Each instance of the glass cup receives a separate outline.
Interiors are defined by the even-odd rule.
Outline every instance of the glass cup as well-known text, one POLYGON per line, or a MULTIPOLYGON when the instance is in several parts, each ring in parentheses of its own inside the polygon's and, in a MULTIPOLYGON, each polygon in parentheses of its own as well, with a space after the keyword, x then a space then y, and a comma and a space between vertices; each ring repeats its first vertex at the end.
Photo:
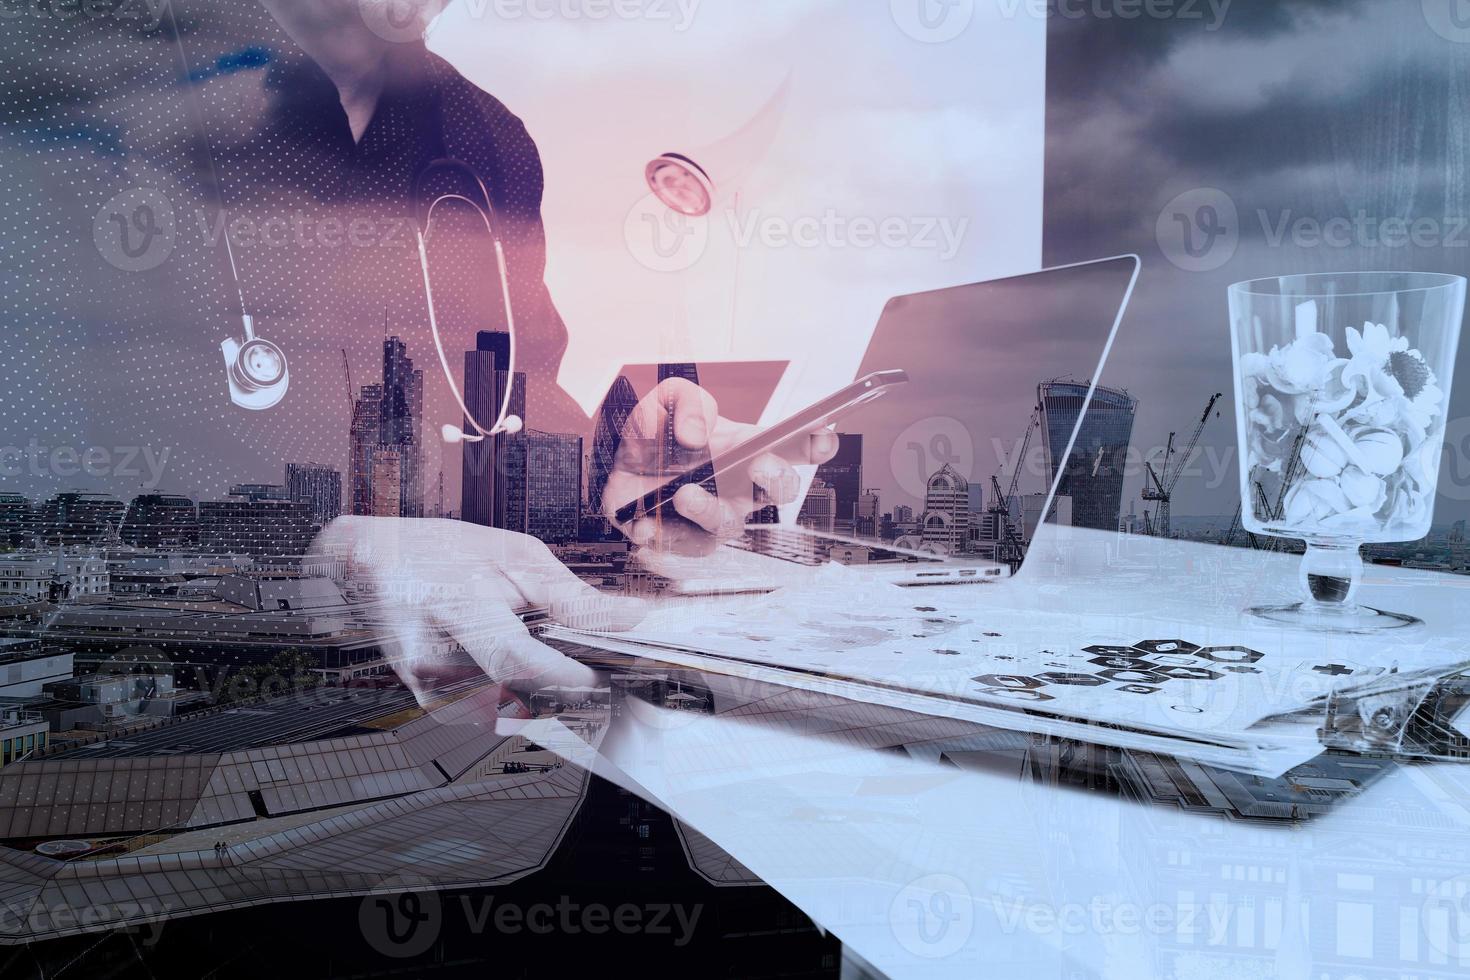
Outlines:
POLYGON ((1300 566, 1301 601, 1249 610, 1270 620, 1335 632, 1365 632, 1419 624, 1414 617, 1362 607, 1355 602, 1364 569, 1360 551, 1364 543, 1414 541, 1431 530, 1452 380, 1466 298, 1465 277, 1424 273, 1348 273, 1287 276, 1240 283, 1229 288, 1234 356, 1244 526, 1254 533, 1305 540, 1308 548, 1300 566))

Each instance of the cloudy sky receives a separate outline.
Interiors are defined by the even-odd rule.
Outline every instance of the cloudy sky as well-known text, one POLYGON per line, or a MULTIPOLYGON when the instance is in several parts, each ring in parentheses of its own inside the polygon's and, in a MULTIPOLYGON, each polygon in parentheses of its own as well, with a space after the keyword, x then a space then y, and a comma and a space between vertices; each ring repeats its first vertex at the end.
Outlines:
MULTIPOLYGON (((1470 129, 1463 109, 1470 94, 1470 33, 1450 18, 1451 0, 1274 0, 1267 2, 1236 1, 1217 25, 1203 19, 1134 20, 1056 17, 1049 20, 1045 256, 1050 264, 1118 251, 1138 251, 1145 269, 1106 381, 1128 386, 1142 401, 1136 446, 1161 446, 1171 430, 1192 431, 1210 394, 1232 389, 1226 287, 1233 282, 1276 274, 1377 269, 1470 272, 1466 168, 1470 158, 1470 129), (1432 233, 1415 248, 1370 230, 1342 248, 1275 231, 1305 218, 1323 222, 1364 212, 1369 220, 1427 220, 1432 233), (1234 230, 1196 264, 1182 252, 1182 229, 1158 220, 1172 202, 1185 195, 1191 213, 1204 203, 1235 206, 1234 230)), ((1235 447, 1233 400, 1227 397, 1204 439, 1214 453, 1179 491, 1176 514, 1230 514, 1236 503, 1233 459, 1222 481, 1218 462, 1235 447)), ((1452 441, 1461 443, 1443 477, 1439 520, 1470 515, 1469 397, 1460 396, 1451 411, 1452 441)), ((1462 348, 1462 375, 1470 351, 1462 348)))

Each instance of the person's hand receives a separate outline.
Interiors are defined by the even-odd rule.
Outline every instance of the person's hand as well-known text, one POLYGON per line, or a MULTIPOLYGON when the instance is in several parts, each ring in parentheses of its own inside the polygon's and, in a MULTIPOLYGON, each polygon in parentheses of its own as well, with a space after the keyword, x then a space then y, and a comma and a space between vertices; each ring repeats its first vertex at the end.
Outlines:
MULTIPOLYGON (((603 494, 605 516, 616 523, 616 511, 691 468, 734 447, 759 432, 759 428, 721 418, 714 397, 688 380, 677 378, 664 381, 636 406, 625 427, 615 462, 603 494), (674 443, 671 455, 667 441, 671 419, 674 443)), ((794 503, 802 485, 793 465, 825 463, 838 452, 838 435, 825 428, 797 437, 752 461, 746 480, 722 480, 716 495, 692 483, 681 488, 674 498, 674 508, 682 520, 637 519, 619 527, 635 544, 680 555, 709 554, 722 540, 741 534, 747 517, 762 506, 794 503), (762 489, 764 499, 755 500, 755 487, 762 489)))
POLYGON ((595 673, 530 636, 518 613, 530 608, 545 609, 551 620, 576 628, 623 631, 637 625, 648 611, 642 601, 603 594, 577 579, 540 541, 524 535, 455 521, 346 517, 334 521, 317 539, 313 552, 347 559, 351 581, 375 602, 376 623, 392 639, 393 668, 422 704, 440 665, 431 654, 445 636, 462 646, 489 678, 526 693, 548 686, 585 687, 594 685, 595 673))

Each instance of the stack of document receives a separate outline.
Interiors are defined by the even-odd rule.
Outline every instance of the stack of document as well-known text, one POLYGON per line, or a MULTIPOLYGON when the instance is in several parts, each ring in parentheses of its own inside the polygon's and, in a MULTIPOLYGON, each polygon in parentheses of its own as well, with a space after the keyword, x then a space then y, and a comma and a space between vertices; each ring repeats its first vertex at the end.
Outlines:
POLYGON ((1381 638, 1344 637, 1245 625, 1184 627, 1133 614, 1099 617, 977 600, 974 590, 955 588, 911 589, 868 583, 834 568, 831 580, 760 596, 667 603, 631 632, 602 633, 549 626, 543 638, 764 684, 775 684, 995 727, 1161 754, 1273 779, 1324 751, 1318 731, 1331 700, 1340 705, 1358 696, 1421 698, 1428 683, 1470 668, 1470 655, 1400 640, 1388 648, 1381 638))

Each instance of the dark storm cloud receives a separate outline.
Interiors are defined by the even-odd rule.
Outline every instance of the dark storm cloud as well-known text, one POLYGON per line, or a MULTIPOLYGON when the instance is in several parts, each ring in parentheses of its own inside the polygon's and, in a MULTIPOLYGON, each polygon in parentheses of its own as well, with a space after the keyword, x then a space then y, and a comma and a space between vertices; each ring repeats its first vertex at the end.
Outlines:
POLYGON ((1261 102, 1245 108, 1223 108, 1177 103, 1161 105, 1141 135, 1149 145, 1166 149, 1173 163, 1182 168, 1205 169, 1223 177, 1242 178, 1287 169, 1334 163, 1345 151, 1357 154, 1380 144, 1386 128, 1406 134, 1406 151, 1444 145, 1453 65, 1417 61, 1374 66, 1359 76, 1351 89, 1335 91, 1304 90, 1289 83, 1279 86, 1261 102))
MULTIPOLYGON (((1404 268, 1462 273, 1470 266, 1470 247, 1389 247, 1377 239, 1331 248, 1274 238, 1298 220, 1420 218, 1441 222, 1447 236, 1468 213, 1465 164, 1470 158, 1470 129, 1462 110, 1470 84, 1470 45, 1450 43, 1430 30, 1417 0, 1252 3, 1236 0, 1220 30, 1209 33, 1200 22, 1052 18, 1049 35, 1045 258, 1049 265, 1131 250, 1143 255, 1145 268, 1108 375, 1142 397, 1135 446, 1161 444, 1172 430, 1190 431, 1209 393, 1233 387, 1224 289, 1233 281, 1274 274, 1347 269, 1404 268), (1160 250, 1156 229, 1163 208, 1175 195, 1198 188, 1219 188, 1239 207, 1239 251, 1220 268, 1203 274, 1175 268, 1160 250)), ((1209 486, 1187 480, 1176 513, 1230 513, 1237 503, 1232 479, 1209 486)), ((1205 440, 1220 458, 1234 449, 1233 406, 1226 402, 1224 418, 1207 429, 1205 440)), ((1439 517, 1465 516, 1445 500, 1439 517)), ((1451 417, 1467 414, 1463 395, 1451 417)))
MULTIPOLYGON (((1134 83, 1140 74, 1158 66, 1176 47, 1197 39, 1265 39, 1311 27, 1321 17, 1353 16, 1370 5, 1370 0, 1232 0, 1217 26, 1204 1, 1194 8, 1200 16, 1160 18, 1140 17, 1053 16, 1049 22, 1048 47, 1048 91, 1049 109, 1065 110, 1068 101, 1090 104, 1113 88, 1134 83)), ((1371 0, 1376 6, 1385 0, 1371 0)))

